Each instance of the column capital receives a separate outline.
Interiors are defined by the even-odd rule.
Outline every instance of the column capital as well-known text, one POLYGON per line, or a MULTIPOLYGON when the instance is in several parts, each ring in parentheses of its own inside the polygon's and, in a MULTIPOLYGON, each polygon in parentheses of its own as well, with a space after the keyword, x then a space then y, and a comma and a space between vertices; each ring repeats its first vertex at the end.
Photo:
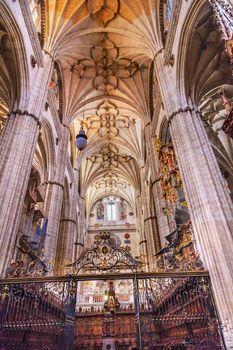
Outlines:
POLYGON ((161 177, 159 176, 158 178, 153 181, 152 180, 151 186, 153 187, 155 184, 156 183, 161 181, 161 177))
POLYGON ((64 185, 60 183, 55 181, 49 181, 51 180, 44 182, 43 184, 47 185, 47 184, 59 186, 64 190, 64 185))
POLYGON ((21 116, 25 116, 33 118, 37 123, 40 127, 41 125, 40 119, 35 115, 36 114, 31 113, 26 110, 22 111, 21 109, 15 109, 17 110, 13 110, 7 115, 8 117, 15 116, 13 117, 21 116))
POLYGON ((166 48, 162 47, 155 53, 154 57, 154 61, 155 63, 158 56, 159 55, 163 53, 165 49, 166 48))
POLYGON ((70 222, 76 225, 77 225, 77 222, 75 220, 68 218, 64 218, 59 220, 61 221, 59 222, 70 222))
POLYGON ((155 216, 151 216, 144 219, 144 223, 150 220, 158 219, 157 218, 157 216, 153 215, 155 216))
POLYGON ((74 245, 78 245, 84 247, 84 244, 80 242, 74 242, 74 245))
POLYGON ((189 106, 185 106, 187 107, 180 108, 172 113, 172 114, 167 117, 168 121, 169 125, 170 124, 173 118, 178 115, 184 113, 190 112, 190 113, 196 110, 195 109, 195 108, 189 106))
POLYGON ((64 123, 61 123, 61 125, 65 128, 69 130, 67 131, 70 131, 69 127, 70 126, 64 123))
POLYGON ((147 244, 147 240, 143 239, 145 240, 140 241, 139 244, 139 245, 143 244, 147 244))

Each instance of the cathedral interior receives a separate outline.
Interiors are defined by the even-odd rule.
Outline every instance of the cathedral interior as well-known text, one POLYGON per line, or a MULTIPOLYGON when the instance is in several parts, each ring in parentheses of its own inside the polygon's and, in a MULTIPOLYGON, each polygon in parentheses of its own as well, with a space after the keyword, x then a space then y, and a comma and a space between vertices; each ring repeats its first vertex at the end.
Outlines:
POLYGON ((233 349, 233 0, 0 0, 0 350, 208 350, 233 349))

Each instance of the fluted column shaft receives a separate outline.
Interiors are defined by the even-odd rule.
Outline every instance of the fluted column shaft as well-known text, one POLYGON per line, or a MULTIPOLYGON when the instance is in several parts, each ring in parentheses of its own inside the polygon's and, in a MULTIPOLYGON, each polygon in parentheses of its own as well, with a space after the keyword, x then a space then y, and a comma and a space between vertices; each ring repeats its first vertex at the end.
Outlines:
POLYGON ((76 240, 77 226, 77 207, 76 209, 77 201, 77 189, 76 182, 73 182, 70 191, 70 195, 63 196, 62 214, 60 220, 59 233, 57 242, 56 255, 55 269, 55 273, 60 275, 65 273, 65 266, 71 262, 75 261, 74 254, 74 244, 76 240))
POLYGON ((171 67, 164 66, 162 52, 156 58, 155 64, 165 111, 170 122, 170 131, 183 183, 185 194, 187 201, 197 247, 205 266, 209 271, 213 287, 216 303, 222 324, 227 349, 233 348, 233 205, 223 179, 214 153, 200 117, 196 111, 196 107, 187 102, 179 87, 177 88, 173 73, 171 67))
POLYGON ((87 227, 85 215, 85 199, 81 197, 79 197, 79 202, 78 200, 79 206, 79 214, 78 229, 78 233, 79 252, 80 254, 83 249, 83 248, 85 245, 85 240, 87 233, 87 227))
MULTIPOLYGON (((142 195, 140 194, 138 194, 136 198, 136 224, 137 232, 139 236, 139 253, 146 258, 147 258, 147 241, 145 236, 144 223, 144 216, 143 212, 142 195)), ((148 268, 148 266, 145 267, 148 268)))
POLYGON ((227 191, 218 165, 200 118, 195 112, 185 112, 175 116, 171 122, 171 133, 173 142, 182 176, 185 191, 198 248, 205 265, 209 270, 221 319, 224 327, 226 342, 233 347, 233 206, 229 195, 227 191))
POLYGON ((47 258, 50 262, 52 266, 54 266, 55 260, 57 243, 61 213, 63 197, 64 186, 65 178, 65 169, 67 162, 67 153, 69 137, 69 131, 68 127, 62 125, 62 136, 59 141, 58 148, 57 162, 56 167, 56 172, 53 179, 48 182, 48 201, 46 204, 46 214, 48 217, 48 224, 47 231, 44 248, 45 248, 45 254, 47 258))
POLYGON ((146 187, 149 185, 145 184, 144 185, 145 188, 143 197, 144 201, 144 232, 147 243, 147 249, 149 268, 150 271, 153 271, 154 265, 154 258, 156 253, 159 249, 160 247, 160 243, 157 236, 158 232, 154 231, 155 225, 153 225, 152 220, 156 220, 156 218, 151 216, 153 215, 152 214, 150 206, 150 199, 148 195, 148 190, 146 187))
MULTIPOLYGON (((79 179, 80 174, 79 170, 76 168, 74 168, 75 171, 74 176, 75 174, 74 180, 75 178, 75 189, 76 187, 75 194, 75 207, 76 219, 77 223, 75 232, 74 241, 73 257, 73 261, 76 261, 80 255, 83 250, 84 244, 84 239, 82 229, 83 229, 82 222, 80 214, 81 210, 80 205, 81 199, 79 196, 78 190, 79 186, 80 178, 79 179)), ((83 215, 83 210, 82 213, 83 215)))
MULTIPOLYGON (((33 156, 36 145, 39 129, 37 122, 30 117, 17 115, 10 115, 6 123, 4 132, 11 140, 11 145, 6 146, 9 151, 8 157, 6 158, 0 174, 0 233, 0 269, 1 275, 4 274, 12 254, 13 248, 14 247, 20 221, 23 204, 26 192, 31 169, 33 156), (20 148, 21 152, 18 151, 20 148)), ((0 153, 1 154, 7 150, 3 150, 3 144, 0 153)))
POLYGON ((148 195, 145 172, 145 167, 140 168, 140 179, 141 183, 140 190, 140 194, 137 198, 138 217, 138 221, 137 226, 139 230, 140 236, 139 246, 140 248, 140 252, 143 256, 144 261, 146 270, 150 271, 154 253, 153 232, 152 227, 150 222, 145 219, 150 217, 150 209, 148 203, 149 200, 148 195))
POLYGON ((65 270, 65 266, 73 262, 73 251, 74 237, 74 233, 76 229, 77 222, 73 219, 68 218, 64 218, 60 220, 60 222, 59 233, 57 245, 56 260, 56 274, 64 274, 65 270))
POLYGON ((165 236, 169 234, 170 232, 167 218, 162 209, 163 205, 162 198, 162 190, 160 178, 160 172, 159 168, 160 166, 158 157, 155 152, 155 148, 153 144, 150 127, 149 123, 145 128, 145 136, 146 144, 147 156, 149 160, 151 174, 152 186, 152 190, 154 201, 159 233, 161 243, 165 243, 165 236))
POLYGON ((48 84, 51 72, 51 59, 46 56, 44 68, 38 69, 37 78, 34 88, 30 93, 28 100, 27 106, 22 106, 18 105, 15 110, 10 113, 0 136, 0 257, 0 276, 3 276, 9 263, 9 261, 12 256, 18 230, 28 183, 39 131, 39 126, 44 106, 48 88, 48 84))

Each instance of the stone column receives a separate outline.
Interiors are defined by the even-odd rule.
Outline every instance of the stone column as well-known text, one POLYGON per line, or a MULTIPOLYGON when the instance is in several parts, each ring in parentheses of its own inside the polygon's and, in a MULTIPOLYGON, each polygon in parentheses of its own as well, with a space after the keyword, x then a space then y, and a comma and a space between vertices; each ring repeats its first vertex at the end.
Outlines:
POLYGON ((209 270, 221 319, 224 327, 225 339, 229 346, 233 346, 233 206, 229 195, 226 189, 219 167, 203 126, 200 116, 194 111, 184 111, 176 114, 171 121, 170 128, 173 142, 182 176, 186 196, 199 252, 201 252, 202 259, 205 265, 209 270))
POLYGON ((157 74, 159 78, 161 91, 166 112, 170 122, 170 131, 178 162, 182 177, 186 197, 193 227, 194 234, 198 248, 205 266, 209 271, 213 287, 216 303, 222 324, 227 349, 233 348, 233 205, 224 183, 219 167, 206 133, 200 117, 194 106, 190 105, 182 99, 182 95, 176 87, 175 83, 172 79, 172 75, 168 68, 165 68, 162 63, 162 58, 158 57, 157 68, 157 74))
POLYGON ((75 172, 75 176, 76 196, 76 203, 77 219, 76 217, 77 223, 75 237, 73 257, 73 261, 76 261, 79 257, 83 250, 84 246, 83 227, 83 220, 81 220, 81 214, 80 214, 82 210, 80 207, 81 206, 80 201, 81 203, 81 199, 79 196, 78 190, 79 178, 79 174, 80 174, 78 169, 74 168, 75 172))
POLYGON ((65 266, 75 261, 74 258, 74 245, 76 237, 77 225, 77 214, 76 210, 77 198, 77 189, 74 182, 72 186, 69 197, 67 194, 68 200, 65 200, 64 195, 63 196, 62 215, 60 221, 58 238, 56 252, 55 273, 60 275, 65 273, 65 266))
POLYGON ((13 251, 20 221, 23 204, 26 193, 28 183, 34 154, 38 137, 40 121, 42 117, 42 113, 45 103, 51 71, 51 59, 46 55, 44 68, 39 68, 37 72, 37 78, 32 90, 28 92, 27 104, 24 98, 24 106, 19 105, 10 113, 0 136, 0 257, 0 276, 4 275, 13 251))
POLYGON ((149 123, 145 128, 145 135, 147 155, 149 162, 151 174, 152 186, 152 191, 154 199, 156 214, 159 232, 160 240, 162 244, 165 242, 165 236, 169 234, 170 232, 167 218, 163 211, 162 190, 160 178, 160 166, 158 156, 156 153, 151 133, 151 126, 149 123))
POLYGON ((144 226, 142 210, 141 202, 141 198, 137 198, 136 209, 137 207, 136 211, 138 212, 136 220, 136 226, 139 237, 139 243, 140 247, 139 251, 141 255, 142 254, 146 255, 146 244, 147 242, 145 236, 144 230, 144 226))
POLYGON ((56 269, 55 273, 60 275, 65 273, 65 266, 73 262, 73 253, 74 237, 74 233, 76 229, 77 221, 71 218, 62 218, 60 221, 59 233, 58 238, 56 256, 56 269))
POLYGON ((77 216, 77 224, 76 231, 74 255, 74 261, 76 261, 82 253, 85 248, 85 240, 87 233, 87 226, 85 216, 85 201, 80 195, 78 192, 79 175, 80 174, 78 170, 77 169, 76 176, 76 186, 77 190, 76 195, 77 193, 76 202, 78 211, 77 216))
POLYGON ((140 183, 141 181, 140 189, 140 193, 137 197, 137 203, 136 201, 138 216, 138 221, 137 226, 139 230, 140 238, 139 245, 140 255, 143 255, 144 259, 144 263, 146 264, 144 268, 147 272, 151 268, 152 258, 154 254, 153 233, 152 226, 149 220, 145 220, 150 218, 150 212, 148 204, 148 195, 146 186, 145 171, 145 167, 140 168, 140 183))
POLYGON ((147 249, 149 268, 150 271, 153 271, 154 267, 155 255, 157 251, 158 251, 160 247, 160 243, 158 239, 158 232, 155 232, 152 220, 156 220, 156 218, 152 216, 150 205, 150 199, 148 195, 148 187, 147 183, 144 183, 144 192, 143 196, 144 202, 144 230, 145 238, 147 242, 147 249))
POLYGON ((56 171, 53 179, 48 180, 48 191, 46 207, 46 214, 48 218, 48 224, 47 231, 44 248, 45 248, 45 254, 47 258, 50 262, 53 268, 56 254, 57 241, 61 216, 65 176, 65 169, 67 162, 68 152, 69 130, 66 125, 61 124, 62 130, 62 136, 60 140, 59 139, 56 167, 56 171))

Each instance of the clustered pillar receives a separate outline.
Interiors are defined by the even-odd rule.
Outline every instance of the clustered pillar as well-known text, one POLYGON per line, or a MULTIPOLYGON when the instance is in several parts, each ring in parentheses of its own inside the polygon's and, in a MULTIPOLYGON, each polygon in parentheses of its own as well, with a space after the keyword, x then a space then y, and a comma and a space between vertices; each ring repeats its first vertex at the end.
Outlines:
POLYGON ((48 182, 48 197, 49 199, 47 205, 46 210, 48 217, 48 223, 47 234, 45 240, 45 254, 51 265, 53 267, 55 263, 56 252, 57 242, 58 237, 62 206, 65 176, 65 169, 67 161, 67 153, 69 137, 69 130, 66 125, 62 125, 62 136, 58 144, 58 148, 57 163, 56 172, 53 179, 48 182))
POLYGON ((151 124, 147 124, 145 128, 145 135, 147 155, 149 161, 151 173, 152 186, 152 190, 155 206, 156 215, 158 226, 159 236, 162 246, 165 241, 165 238, 170 232, 167 218, 163 211, 163 197, 160 177, 159 160, 157 155, 155 151, 155 147, 153 143, 153 139, 151 131, 151 124))
POLYGON ((182 175, 187 201, 189 205, 190 214, 199 251, 205 266, 209 270, 221 319, 226 341, 229 346, 233 346, 233 278, 232 274, 233 268, 233 206, 229 194, 227 190, 214 154, 201 121, 199 114, 193 110, 178 113, 171 121, 170 127, 173 143, 177 156, 179 165, 182 175))
MULTIPOLYGON (((66 274, 66 266, 76 260, 75 253, 74 255, 75 249, 74 244, 76 239, 77 225, 76 200, 77 202, 77 189, 75 183, 71 183, 70 186, 69 193, 64 192, 63 199, 63 206, 60 218, 59 230, 56 249, 56 255, 54 273, 59 275, 66 274)), ((66 191, 69 190, 65 187, 66 191)))
POLYGON ((65 266, 73 262, 73 255, 74 235, 74 231, 75 233, 77 223, 76 220, 69 218, 65 218, 60 220, 59 232, 57 246, 56 251, 55 272, 56 274, 60 275, 65 274, 65 266))
POLYGON ((158 55, 156 59, 156 68, 165 109, 170 125, 170 132, 182 177, 184 188, 195 237, 198 249, 205 267, 209 271, 213 287, 216 303, 222 324, 222 327, 228 350, 233 346, 233 277, 232 273, 233 269, 233 205, 220 171, 217 161, 196 107, 187 103, 177 88, 175 82, 172 83, 172 75, 169 67, 164 67, 162 56, 158 55))
POLYGON ((42 117, 42 113, 45 103, 51 71, 51 59, 46 55, 43 68, 38 69, 37 80, 31 93, 26 106, 19 103, 17 107, 10 113, 0 136, 0 152, 1 156, 0 163, 0 187, 1 191, 0 210, 0 276, 4 276, 10 260, 12 256, 20 221, 23 204, 26 193, 28 183, 34 154, 38 138, 40 122, 42 117))

